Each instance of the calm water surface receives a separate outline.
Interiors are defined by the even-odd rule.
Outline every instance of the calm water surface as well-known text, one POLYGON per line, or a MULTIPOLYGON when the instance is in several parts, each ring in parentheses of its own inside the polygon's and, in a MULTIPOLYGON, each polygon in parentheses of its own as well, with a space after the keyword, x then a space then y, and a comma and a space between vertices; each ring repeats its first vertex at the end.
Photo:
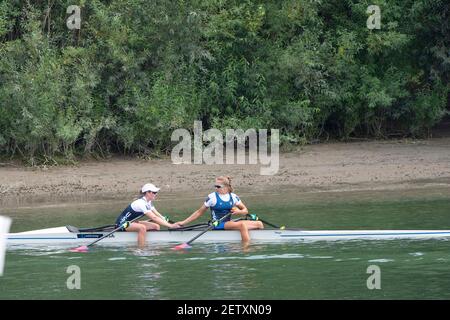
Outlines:
MULTIPOLYGON (((450 240, 385 240, 379 241, 298 242, 273 244, 253 243, 245 249, 240 243, 212 244, 194 243, 193 249, 186 252, 173 252, 168 245, 150 245, 142 250, 134 246, 108 247, 99 246, 88 253, 72 253, 61 247, 45 247, 13 249, 7 252, 4 276, 0 278, 0 299, 450 299, 450 240), (81 290, 68 290, 66 283, 68 278, 67 267, 77 265, 81 272, 81 290), (381 272, 381 290, 367 289, 367 267, 377 265, 381 272)), ((442 192, 426 192, 326 193, 301 196, 294 191, 257 195, 245 194, 241 195, 251 211, 276 224, 314 229, 450 229, 450 197, 446 189, 442 192)), ((80 226, 96 226, 110 223, 127 203, 123 200, 99 203, 2 210, 1 214, 13 217, 13 232, 70 224, 80 226)), ((201 203, 201 198, 185 198, 160 198, 156 207, 176 220, 195 210, 201 203)))

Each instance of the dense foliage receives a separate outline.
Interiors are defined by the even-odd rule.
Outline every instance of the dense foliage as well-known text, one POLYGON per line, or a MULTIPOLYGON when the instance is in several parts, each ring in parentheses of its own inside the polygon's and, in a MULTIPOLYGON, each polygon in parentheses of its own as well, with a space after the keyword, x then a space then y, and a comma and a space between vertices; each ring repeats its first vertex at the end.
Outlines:
POLYGON ((445 0, 284 0, 207 0, 77 0, 0 0, 0 153, 4 156, 20 156, 30 160, 69 159, 79 155, 120 153, 145 155, 171 150, 171 132, 178 127, 192 129, 194 120, 202 120, 204 128, 280 128, 282 143, 301 143, 330 137, 343 138, 364 136, 385 137, 398 134, 414 136, 423 135, 445 115, 449 102, 450 56, 450 3, 445 0), (81 30, 69 30, 65 23, 70 15, 65 11, 72 3, 81 6, 81 30), (367 7, 376 3, 381 9, 381 29, 368 29, 366 23, 368 18, 367 7))

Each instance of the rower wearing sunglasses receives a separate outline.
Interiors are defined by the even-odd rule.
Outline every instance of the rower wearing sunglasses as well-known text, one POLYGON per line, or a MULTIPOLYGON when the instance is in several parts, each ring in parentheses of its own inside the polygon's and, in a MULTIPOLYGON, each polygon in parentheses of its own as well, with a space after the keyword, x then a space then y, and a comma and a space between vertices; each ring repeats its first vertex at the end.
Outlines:
MULTIPOLYGON (((213 221, 217 221, 232 211, 232 215, 239 214, 246 215, 248 214, 248 210, 244 204, 236 194, 232 193, 233 189, 231 185, 231 177, 219 176, 215 182, 215 192, 209 194, 202 206, 196 211, 183 221, 177 222, 178 225, 183 226, 195 220, 205 213, 209 208, 211 211, 211 216, 213 221)), ((263 229, 264 227, 262 221, 252 221, 246 220, 232 221, 230 216, 213 228, 216 230, 240 230, 242 242, 249 242, 250 238, 248 230, 257 229, 263 229)))
POLYGON ((121 214, 116 220, 116 226, 124 225, 121 231, 134 232, 138 232, 138 245, 142 247, 145 245, 146 232, 152 230, 159 230, 161 225, 170 228, 178 228, 179 224, 172 224, 167 221, 165 217, 158 212, 152 203, 155 199, 160 189, 151 183, 147 183, 141 189, 140 198, 132 202, 121 214), (154 222, 147 221, 129 222, 144 214, 154 222))

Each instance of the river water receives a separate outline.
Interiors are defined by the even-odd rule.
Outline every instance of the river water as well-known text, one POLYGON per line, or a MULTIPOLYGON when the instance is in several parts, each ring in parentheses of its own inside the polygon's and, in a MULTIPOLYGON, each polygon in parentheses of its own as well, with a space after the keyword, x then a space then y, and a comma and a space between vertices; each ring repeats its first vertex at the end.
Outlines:
MULTIPOLYGON (((406 240, 360 241, 269 243, 253 243, 247 248, 238 243, 212 244, 197 243, 187 252, 173 252, 168 245, 149 244, 144 250, 133 246, 99 246, 86 253, 73 253, 61 247, 14 248, 7 251, 4 277, 0 277, 0 299, 450 299, 450 240, 406 240), (69 289, 67 285, 71 265, 80 270, 80 289, 69 289), (372 276, 373 268, 379 270, 377 281, 379 289, 368 289, 368 283, 374 284, 372 276)), ((448 189, 429 190, 350 192, 326 192, 298 193, 295 189, 274 191, 256 195, 249 193, 240 195, 251 211, 276 224, 309 229, 355 230, 370 229, 450 229, 450 197, 448 189)), ((2 209, 1 214, 13 217, 12 232, 71 224, 82 227, 110 224, 130 199, 92 203, 70 203, 2 209)), ((160 212, 169 214, 173 220, 181 219, 201 205, 202 197, 177 195, 171 197, 163 195, 155 204, 160 212)))

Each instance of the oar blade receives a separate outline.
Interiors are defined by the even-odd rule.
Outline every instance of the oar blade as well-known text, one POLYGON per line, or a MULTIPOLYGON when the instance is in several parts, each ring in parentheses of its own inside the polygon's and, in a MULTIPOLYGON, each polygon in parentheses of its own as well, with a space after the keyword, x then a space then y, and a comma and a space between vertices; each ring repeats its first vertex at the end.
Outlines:
POLYGON ((189 244, 185 243, 178 245, 172 248, 172 250, 184 250, 192 248, 189 244))
POLYGON ((87 246, 82 246, 75 248, 69 250, 72 252, 88 252, 88 250, 89 250, 87 246))

